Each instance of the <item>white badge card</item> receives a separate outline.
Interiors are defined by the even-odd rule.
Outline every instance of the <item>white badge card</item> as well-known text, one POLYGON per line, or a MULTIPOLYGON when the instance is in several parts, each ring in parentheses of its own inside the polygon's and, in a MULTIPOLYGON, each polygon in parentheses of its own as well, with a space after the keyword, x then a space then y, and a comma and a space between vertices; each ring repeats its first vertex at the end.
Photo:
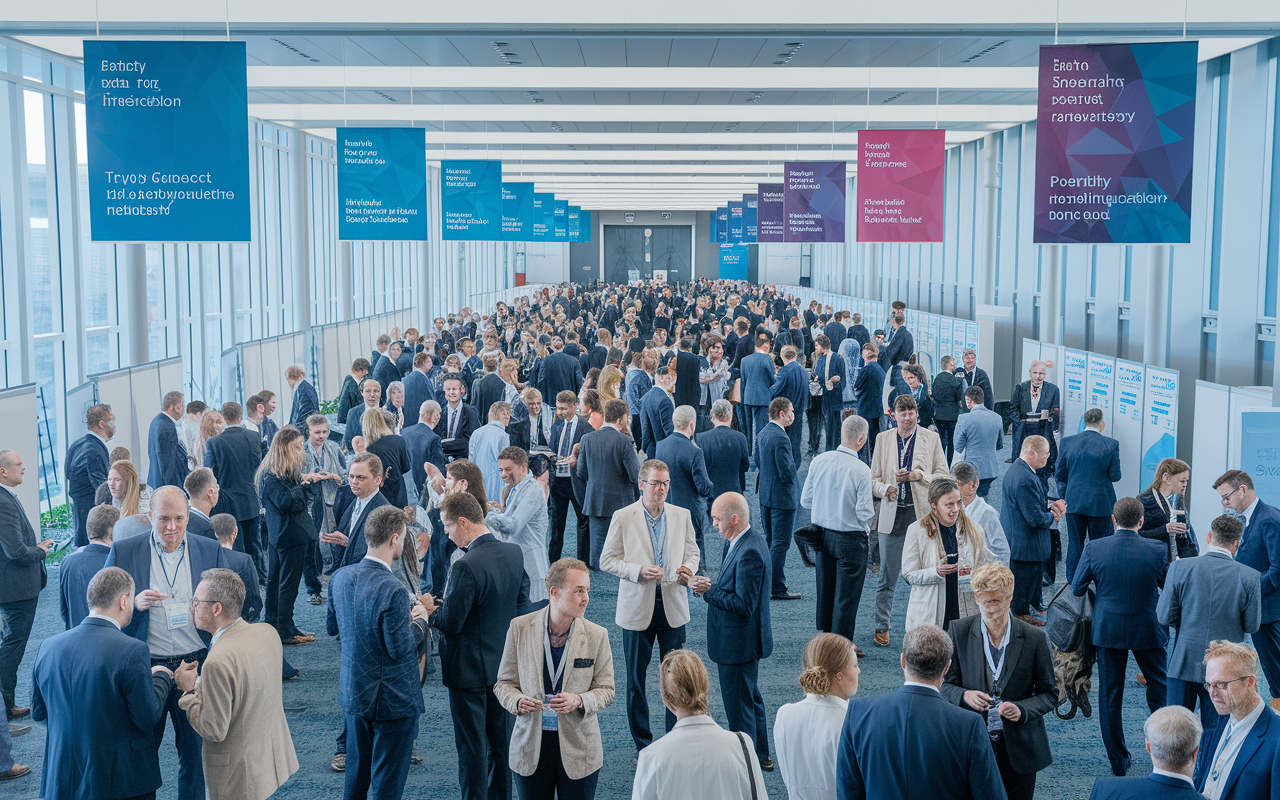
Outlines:
POLYGON ((163 605, 166 614, 168 630, 173 630, 184 628, 188 625, 190 610, 189 604, 176 600, 164 600, 163 605))
POLYGON ((558 730, 558 719, 557 712, 551 709, 551 701, 555 695, 544 695, 542 713, 542 724, 541 729, 544 731, 554 731, 558 730))

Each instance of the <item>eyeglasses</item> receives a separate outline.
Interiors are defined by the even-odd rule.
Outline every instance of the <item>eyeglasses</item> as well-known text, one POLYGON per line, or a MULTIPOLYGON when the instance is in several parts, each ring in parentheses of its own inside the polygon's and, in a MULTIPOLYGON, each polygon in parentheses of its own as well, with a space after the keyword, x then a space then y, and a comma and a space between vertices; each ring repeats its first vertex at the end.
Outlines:
POLYGON ((204 603, 209 604, 214 604, 220 601, 216 601, 202 600, 194 597, 190 599, 189 605, 193 607, 198 604, 204 603))
POLYGON ((1218 690, 1220 692, 1226 692, 1229 685, 1232 683, 1256 676, 1252 675, 1245 675, 1231 680, 1222 682, 1212 683, 1207 682, 1203 684, 1204 688, 1208 691, 1218 690))
POLYGON ((667 488, 670 484, 670 480, 665 481, 646 481, 647 485, 656 488, 667 488))
POLYGON ((1229 499, 1237 492, 1245 488, 1245 484, 1242 484, 1231 491, 1225 494, 1220 496, 1222 504, 1226 505, 1229 499))

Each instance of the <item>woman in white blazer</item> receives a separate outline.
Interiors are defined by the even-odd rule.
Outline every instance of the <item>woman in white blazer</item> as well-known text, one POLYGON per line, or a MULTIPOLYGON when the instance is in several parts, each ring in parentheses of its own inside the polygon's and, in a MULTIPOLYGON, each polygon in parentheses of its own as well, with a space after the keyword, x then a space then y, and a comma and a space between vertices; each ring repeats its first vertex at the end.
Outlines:
POLYGON ((612 704, 615 693, 612 659, 607 630, 583 618, 589 600, 590 574, 587 565, 577 559, 562 559, 552 564, 545 575, 551 601, 547 607, 511 620, 494 692, 502 706, 516 717, 509 750, 509 764, 522 800, 538 800, 557 796, 563 800, 591 800, 595 794, 599 770, 603 764, 603 747, 596 713, 612 704))
POLYGON ((748 735, 723 730, 708 713, 709 679, 704 663, 692 650, 673 650, 663 659, 660 670, 660 692, 664 704, 678 719, 671 731, 640 751, 633 786, 632 800, 743 800, 754 797, 764 800, 768 797, 754 745, 748 735))
POLYGON ((810 641, 804 652, 799 683, 806 693, 802 701, 784 705, 778 710, 774 728, 775 746, 781 775, 791 800, 833 800, 837 797, 836 774, 837 749, 847 709, 847 699, 857 692, 859 673, 858 661, 852 642, 837 633, 820 633, 810 641))
POLYGON ((932 624, 945 628, 950 621, 978 612, 969 583, 969 575, 976 566, 999 561, 987 546, 982 529, 965 514, 960 491, 953 479, 944 478, 932 481, 928 490, 929 513, 908 528, 903 550, 902 575, 911 587, 905 625, 906 632, 922 624, 932 624))

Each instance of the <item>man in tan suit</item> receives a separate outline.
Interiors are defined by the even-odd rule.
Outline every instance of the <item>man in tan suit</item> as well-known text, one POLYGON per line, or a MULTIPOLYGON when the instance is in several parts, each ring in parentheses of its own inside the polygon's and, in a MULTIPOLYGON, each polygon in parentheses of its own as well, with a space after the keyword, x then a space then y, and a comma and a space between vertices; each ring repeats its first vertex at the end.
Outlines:
POLYGON ((914 396, 901 395, 894 402, 894 418, 897 427, 877 434, 871 465, 872 493, 879 501, 877 529, 880 559, 876 600, 876 628, 873 641, 879 646, 889 646, 890 619, 895 588, 899 577, 906 530, 914 522, 929 513, 928 488, 934 479, 950 477, 944 451, 938 434, 917 425, 918 411, 914 396))
MULTIPOLYGON (((699 552, 689 510, 665 502, 670 486, 670 472, 661 460, 647 460, 638 471, 642 500, 617 510, 612 517, 600 557, 600 568, 620 578, 615 621, 623 630, 624 657, 627 668, 627 714, 636 749, 641 750, 653 742, 645 689, 646 675, 656 637, 661 657, 683 646, 686 636, 685 627, 690 618, 687 581, 698 569, 699 552)), ((675 715, 666 711, 666 729, 669 733, 676 723, 675 715)))
POLYGON ((191 602, 196 627, 214 636, 198 682, 194 663, 186 664, 175 673, 175 682, 184 693, 178 702, 196 732, 202 737, 204 774, 210 800, 266 800, 299 768, 283 708, 280 676, 283 658, 279 635, 271 625, 250 623, 239 618, 246 594, 242 579, 231 569, 211 569, 203 572, 191 602))

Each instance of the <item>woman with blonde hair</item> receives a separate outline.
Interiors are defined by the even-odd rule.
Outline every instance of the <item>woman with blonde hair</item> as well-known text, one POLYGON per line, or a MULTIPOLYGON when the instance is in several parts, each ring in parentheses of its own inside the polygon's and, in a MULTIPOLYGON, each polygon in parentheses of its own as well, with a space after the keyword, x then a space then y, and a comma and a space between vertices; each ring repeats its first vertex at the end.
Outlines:
POLYGON ((108 473, 107 485, 111 499, 110 504, 120 510, 121 518, 149 512, 151 489, 143 484, 136 467, 129 459, 113 462, 108 473))
POLYGON ((366 451, 378 456, 384 468, 382 494, 394 507, 403 508, 408 505, 407 488, 403 475, 410 470, 406 442, 393 428, 393 414, 389 410, 376 408, 366 410, 361 419, 366 451))
POLYGON ((226 424, 224 417, 218 410, 210 409, 202 413, 197 436, 195 442, 195 450, 191 455, 196 467, 203 466, 206 452, 206 445, 207 441, 225 430, 226 424))
POLYGON ((849 698, 857 692, 860 668, 852 642, 839 634, 821 632, 809 642, 804 652, 799 682, 806 695, 800 702, 783 705, 777 712, 774 733, 779 768, 790 800, 834 800, 837 795, 835 770, 837 749, 849 698))
POLYGON ((601 370, 597 385, 597 389, 603 403, 613 399, 622 399, 620 391, 623 376, 618 367, 612 364, 608 364, 601 370))
POLYGON ((968 579, 974 567, 998 561, 988 548, 983 530, 964 513, 963 503, 958 485, 950 478, 934 479, 929 486, 928 498, 930 510, 925 517, 911 524, 906 532, 902 560, 902 577, 912 586, 905 623, 906 632, 922 624, 933 624, 945 629, 951 621, 979 613, 968 579))

